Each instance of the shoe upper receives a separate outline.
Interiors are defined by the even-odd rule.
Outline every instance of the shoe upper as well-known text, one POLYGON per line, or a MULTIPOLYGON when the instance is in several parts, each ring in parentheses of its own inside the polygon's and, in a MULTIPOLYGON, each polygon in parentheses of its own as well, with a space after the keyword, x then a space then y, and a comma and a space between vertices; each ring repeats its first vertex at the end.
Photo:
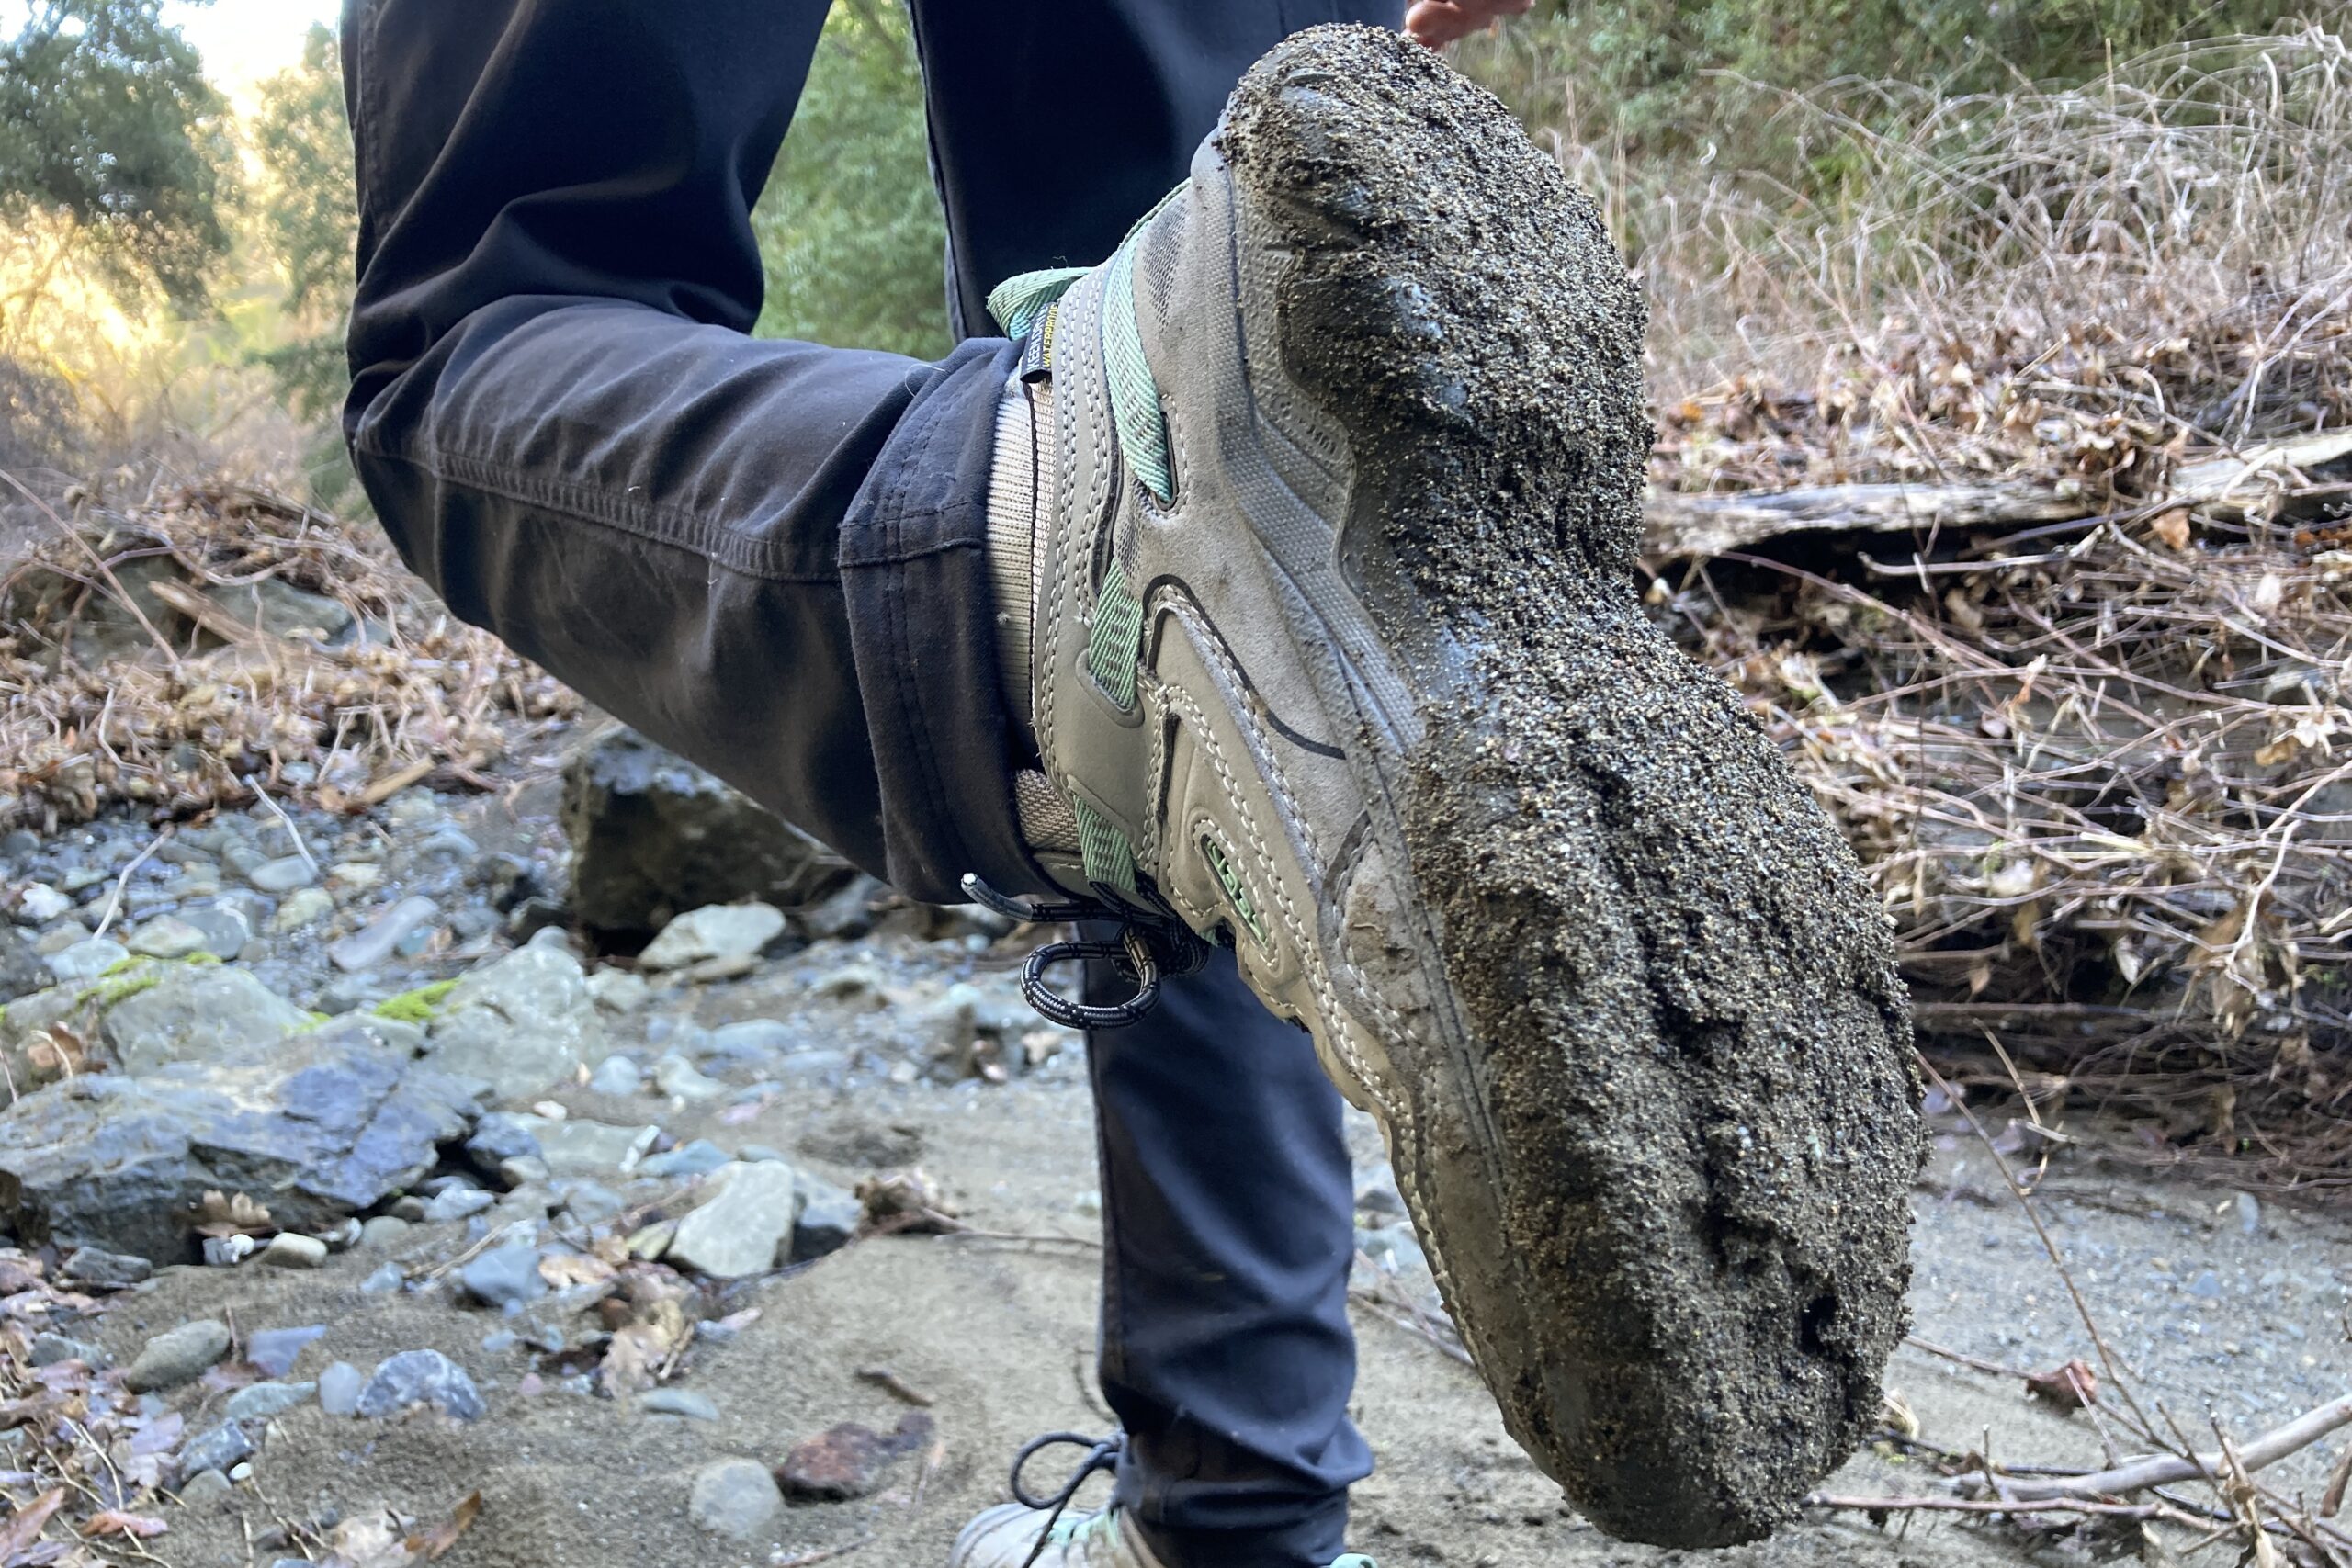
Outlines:
POLYGON ((972 1520, 958 1537, 948 1568, 1165 1568, 1116 1510, 1069 1511, 1057 1519, 1047 1511, 1010 1503, 986 1511, 972 1520))
POLYGON ((1000 319, 1027 334, 1031 372, 1052 387, 1051 505, 1036 596, 1032 714, 1052 804, 1026 813, 1039 862, 1069 889, 1229 940, 1260 998, 1313 1032, 1344 1092, 1364 1105, 1375 1096, 1363 1059, 1378 1042, 1349 1016, 1320 942, 1333 888, 1380 850, 1364 830, 1363 753, 1399 755, 1419 727, 1394 657, 1340 574, 1339 543, 1351 478, 1345 436, 1289 384, 1276 352, 1279 269, 1252 248, 1244 202, 1212 137, 1196 156, 1193 177, 1148 215, 1102 266, 1016 277, 991 297, 1000 319))

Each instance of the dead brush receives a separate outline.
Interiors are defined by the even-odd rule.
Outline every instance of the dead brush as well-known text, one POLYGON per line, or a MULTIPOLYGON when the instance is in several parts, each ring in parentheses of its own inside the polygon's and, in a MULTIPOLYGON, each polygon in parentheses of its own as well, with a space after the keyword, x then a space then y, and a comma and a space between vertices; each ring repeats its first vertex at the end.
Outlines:
POLYGON ((2154 1160, 2223 1163, 2234 1180, 2272 1188, 2352 1184, 2352 556, 2271 530, 2169 544, 2154 530, 2093 521, 2064 539, 1963 536, 1940 558, 1883 562, 1857 553, 1814 563, 1744 554, 1693 568, 1666 613, 1690 647, 1746 691, 1805 780, 1845 827, 1894 919, 1922 1032, 1960 1076, 2006 1089, 2010 1076, 1984 1049, 1991 1035, 2054 1096, 2121 1111, 2137 1124, 2127 1146, 2154 1160))
POLYGON ((1736 164, 1736 145, 1700 164, 1644 162, 1611 145, 1553 137, 1562 165, 1597 193, 1652 302, 1652 372, 1663 429, 1657 481, 1674 490, 2050 472, 2131 495, 2152 488, 2168 452, 2231 447, 2352 420, 2352 41, 2316 27, 2301 32, 2186 43, 2125 62, 2082 88, 1954 96, 1897 84, 1842 82, 1805 95, 1750 86, 1762 141, 1792 142, 1816 178, 1806 191, 1736 164))
POLYGON ((257 787, 333 807, 365 804, 429 775, 481 783, 480 771, 523 737, 574 716, 578 698, 485 634, 456 623, 414 588, 379 539, 278 495, 229 484, 195 484, 119 509, 71 493, 63 511, 15 486, 40 523, 31 545, 0 579, 0 824, 48 831, 123 805, 174 818, 254 800, 257 787), (366 631, 341 645, 275 634, 210 590, 250 588, 271 580, 339 602, 366 631), (138 635, 110 645, 88 635, 108 617, 137 624, 138 635))
POLYGON ((1677 635, 1735 679, 1850 835, 1894 919, 1924 1035, 1957 1077, 2007 1089, 1987 1036, 2014 1053, 2038 1099, 2113 1110, 2132 1124, 2121 1146, 2153 1161, 2209 1163, 2256 1187, 2352 1186, 2352 709, 2345 685, 2352 642, 2352 477, 2342 443, 2309 440, 2352 420, 2352 42, 2320 28, 2182 44, 2123 62, 2082 88, 1966 96, 1856 81, 1802 95, 1753 88, 1761 140, 1797 148, 1807 190, 1712 160, 1647 167, 1607 144, 1555 139, 1562 164, 1599 194, 1648 292, 1659 423, 1650 552, 1677 635), (1779 499, 1730 526, 1707 506, 1779 499), (2271 472, 2252 495, 2214 473, 2271 472))

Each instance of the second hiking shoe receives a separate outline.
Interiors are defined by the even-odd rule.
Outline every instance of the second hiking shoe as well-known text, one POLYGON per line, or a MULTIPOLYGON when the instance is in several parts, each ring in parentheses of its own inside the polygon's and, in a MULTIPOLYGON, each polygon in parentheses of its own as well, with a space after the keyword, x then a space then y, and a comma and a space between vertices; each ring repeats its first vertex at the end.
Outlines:
POLYGON ((1288 39, 1250 73, 1180 188, 1099 268, 1013 279, 990 304, 1027 347, 1040 408, 1033 592, 1030 709, 1043 765, 1023 802, 1039 859, 1070 891, 1230 941, 1257 995, 1311 1031, 1331 1077, 1385 1126, 1397 1177, 1449 1307, 1513 1435, 1600 1527, 1643 1541, 1702 1547, 1762 1535, 1849 1452, 1879 1407, 1882 1364, 1902 1331, 1910 1185, 1920 1148, 1907 1014, 1886 923, 1844 841, 1726 685, 1677 652, 1639 608, 1634 577, 1649 434, 1640 373, 1644 310, 1597 213, 1493 98, 1398 35, 1327 27, 1288 39))

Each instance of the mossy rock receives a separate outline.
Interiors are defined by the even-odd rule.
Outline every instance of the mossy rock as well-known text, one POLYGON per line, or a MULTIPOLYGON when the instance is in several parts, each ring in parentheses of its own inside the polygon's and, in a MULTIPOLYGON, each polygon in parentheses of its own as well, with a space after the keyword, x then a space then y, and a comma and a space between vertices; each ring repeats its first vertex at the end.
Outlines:
POLYGON ((443 980, 431 983, 387 998, 370 1010, 374 1016, 390 1021, 422 1026, 429 1024, 441 1010, 446 999, 457 985, 457 980, 443 980))

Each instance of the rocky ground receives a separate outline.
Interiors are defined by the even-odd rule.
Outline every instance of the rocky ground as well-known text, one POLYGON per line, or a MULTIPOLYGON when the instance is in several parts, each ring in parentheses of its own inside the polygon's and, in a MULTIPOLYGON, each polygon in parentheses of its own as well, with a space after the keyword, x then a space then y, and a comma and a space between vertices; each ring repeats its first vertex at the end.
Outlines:
MULTIPOLYGON (((1017 1444, 1048 1428, 1107 1428, 1091 1367, 1099 1209, 1080 1041, 1025 1011, 1014 978, 1025 938, 981 911, 912 909, 624 741, 573 778, 458 796, 412 789, 346 817, 257 807, 171 830, 125 819, 0 841, 0 1056, 12 1102, 0 1120, 0 1563, 143 1560, 192 1568, 309 1562, 575 1567, 939 1562, 962 1519, 1000 1497, 1017 1444)), ((2040 1185, 2043 1213, 2132 1393, 2195 1435, 2248 1437, 2345 1393, 2346 1224, 2335 1214, 2134 1178, 2061 1145, 2040 1185)), ((1582 1525, 1507 1441, 1477 1382, 1455 1359, 1369 1122, 1358 1122, 1363 1423, 1383 1468, 1358 1494, 1359 1544, 1388 1564, 1652 1563, 1675 1555, 1613 1544, 1582 1525)), ((1984 1153, 1947 1112, 1917 1208, 1917 1346, 1899 1355, 1889 1386, 1928 1442, 2018 1462, 2101 1463, 2094 1421, 2026 1396, 2020 1374, 2098 1357, 2027 1218, 1984 1153)), ((2136 1531, 1825 1512, 1729 1562, 1937 1564, 2103 1553, 2136 1531)), ((1825 1488, 1848 1495, 1933 1490, 1933 1465, 1886 1442, 1825 1488)), ((2335 1450, 2324 1443, 2284 1462, 2278 1484, 2317 1496, 2335 1450)))

